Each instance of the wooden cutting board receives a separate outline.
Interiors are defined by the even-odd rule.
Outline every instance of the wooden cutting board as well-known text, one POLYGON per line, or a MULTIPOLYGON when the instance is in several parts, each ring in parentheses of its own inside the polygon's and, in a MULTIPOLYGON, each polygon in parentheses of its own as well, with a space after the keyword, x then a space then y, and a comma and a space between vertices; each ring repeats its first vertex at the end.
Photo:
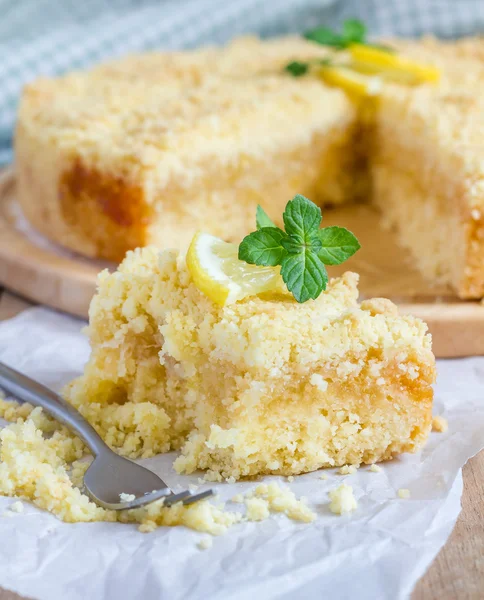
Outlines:
MULTIPOLYGON (((363 297, 381 296, 390 298, 398 304, 402 313, 411 313, 424 319, 428 324, 434 340, 434 352, 439 357, 452 357, 484 354, 484 307, 481 303, 460 301, 445 287, 428 285, 417 272, 408 253, 397 246, 391 233, 381 228, 378 214, 374 208, 366 205, 356 205, 324 211, 324 224, 345 226, 356 234, 362 245, 361 250, 343 266, 330 268, 330 276, 336 276, 344 270, 350 269, 360 273, 360 287, 363 297)), ((85 258, 51 243, 31 228, 23 216, 15 196, 15 177, 12 169, 7 169, 0 177, 0 284, 29 299, 86 319, 90 300, 95 290, 97 272, 104 268, 114 269, 115 265, 85 258)))

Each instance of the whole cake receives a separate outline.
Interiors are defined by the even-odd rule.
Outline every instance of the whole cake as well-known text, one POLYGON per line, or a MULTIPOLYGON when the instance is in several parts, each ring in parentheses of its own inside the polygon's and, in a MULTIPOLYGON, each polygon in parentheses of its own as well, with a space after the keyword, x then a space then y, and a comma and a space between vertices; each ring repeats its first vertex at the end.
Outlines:
POLYGON ((255 206, 261 202, 271 214, 281 214, 281 200, 300 192, 325 205, 367 198, 381 209, 384 219, 398 230, 400 242, 412 251, 416 264, 426 277, 448 283, 462 299, 484 296, 484 171, 482 91, 484 49, 480 39, 446 44, 431 40, 415 42, 392 41, 392 45, 404 55, 435 65, 441 70, 440 82, 410 87, 385 82, 369 112, 339 89, 329 87, 317 76, 293 77, 282 68, 291 60, 327 58, 331 50, 297 37, 267 41, 239 39, 226 48, 135 56, 56 79, 39 80, 26 87, 21 103, 15 141, 19 200, 26 215, 37 229, 62 245, 87 255, 120 261, 128 249, 153 244, 162 247, 185 247, 197 228, 232 241, 250 231, 255 206))
POLYGON ((331 280, 326 291, 316 299, 300 304, 285 290, 250 297, 221 307, 208 298, 195 286, 183 255, 150 247, 130 252, 115 274, 102 273, 98 292, 91 303, 89 331, 92 353, 83 375, 66 389, 66 398, 83 413, 118 452, 133 457, 148 456, 174 448, 182 451, 174 467, 185 474, 203 468, 211 479, 234 479, 261 474, 293 475, 326 467, 350 464, 372 463, 421 448, 430 432, 435 362, 426 325, 416 317, 399 315, 396 306, 386 299, 366 300, 358 304, 357 275, 348 271, 342 278, 331 280))

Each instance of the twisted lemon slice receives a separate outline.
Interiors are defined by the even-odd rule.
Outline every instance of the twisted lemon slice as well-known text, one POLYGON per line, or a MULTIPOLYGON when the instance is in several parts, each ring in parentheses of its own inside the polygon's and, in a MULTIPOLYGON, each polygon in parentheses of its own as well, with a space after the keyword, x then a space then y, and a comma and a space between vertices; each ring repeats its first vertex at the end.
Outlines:
POLYGON ((380 76, 376 74, 371 76, 358 72, 347 66, 337 66, 329 65, 322 67, 319 73, 322 80, 330 86, 342 88, 345 92, 354 97, 373 96, 378 95, 382 86, 382 80, 380 76))
POLYGON ((330 64, 321 66, 319 73, 320 77, 329 85, 341 88, 351 96, 357 98, 371 96, 378 96, 385 81, 390 81, 410 85, 428 82, 437 82, 440 77, 440 71, 435 67, 411 60, 390 52, 369 46, 355 44, 350 46, 344 62, 330 64))
POLYGON ((383 77, 387 79, 408 81, 412 78, 416 83, 431 82, 438 82, 440 78, 440 72, 438 68, 406 58, 396 53, 390 52, 373 47, 359 44, 354 44, 349 47, 350 56, 353 60, 352 67, 358 69, 358 68, 379 71, 383 77))
POLYGON ((238 246, 224 241, 211 235, 199 232, 194 237, 190 245, 186 259, 188 269, 197 288, 218 305, 223 306, 237 301, 249 296, 271 291, 282 291, 283 285, 279 267, 263 267, 252 265, 238 259, 238 246))

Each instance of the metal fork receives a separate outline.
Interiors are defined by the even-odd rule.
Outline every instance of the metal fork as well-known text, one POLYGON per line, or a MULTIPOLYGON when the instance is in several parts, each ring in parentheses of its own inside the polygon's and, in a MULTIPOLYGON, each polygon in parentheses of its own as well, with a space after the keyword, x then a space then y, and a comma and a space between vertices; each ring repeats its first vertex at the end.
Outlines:
POLYGON ((118 455, 109 448, 93 428, 76 409, 67 403, 58 395, 46 387, 0 362, 0 387, 14 396, 33 405, 41 407, 54 418, 79 436, 93 453, 94 459, 84 476, 85 491, 95 503, 107 509, 122 510, 140 507, 164 497, 164 505, 170 505, 181 501, 186 505, 208 497, 214 492, 210 489, 194 495, 188 490, 176 494, 153 472, 129 460, 118 455), (122 501, 121 498, 124 494, 136 496, 134 500, 122 501))

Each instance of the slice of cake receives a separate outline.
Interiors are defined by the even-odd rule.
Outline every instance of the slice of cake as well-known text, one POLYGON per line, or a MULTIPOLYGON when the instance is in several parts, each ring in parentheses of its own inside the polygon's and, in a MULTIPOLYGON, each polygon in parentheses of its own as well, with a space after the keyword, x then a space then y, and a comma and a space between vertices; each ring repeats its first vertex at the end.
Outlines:
POLYGON ((15 141, 19 201, 26 216, 37 229, 60 244, 90 256, 121 261, 127 250, 152 243, 162 247, 186 247, 198 228, 229 240, 240 239, 251 227, 255 207, 262 201, 277 214, 283 212, 279 200, 301 192, 323 203, 337 203, 355 195, 354 174, 356 167, 354 152, 348 152, 356 136, 356 111, 342 91, 328 88, 317 78, 299 82, 283 72, 283 65, 296 56, 325 56, 327 50, 296 38, 266 42, 254 39, 241 40, 226 48, 133 57, 54 80, 39 80, 26 88, 21 102, 15 141))
POLYGON ((384 299, 365 300, 358 305, 357 275, 349 272, 329 283, 327 290, 316 299, 299 305, 289 293, 272 293, 248 298, 223 307, 211 302, 192 282, 184 257, 175 252, 147 248, 130 253, 115 273, 100 275, 99 290, 91 303, 89 332, 92 353, 84 374, 66 389, 66 398, 86 416, 115 449, 131 457, 146 456, 171 448, 182 449, 174 467, 185 474, 202 468, 214 479, 271 474, 292 475, 330 466, 371 463, 421 449, 430 430, 435 366, 426 324, 412 316, 400 316, 394 304, 384 299))

